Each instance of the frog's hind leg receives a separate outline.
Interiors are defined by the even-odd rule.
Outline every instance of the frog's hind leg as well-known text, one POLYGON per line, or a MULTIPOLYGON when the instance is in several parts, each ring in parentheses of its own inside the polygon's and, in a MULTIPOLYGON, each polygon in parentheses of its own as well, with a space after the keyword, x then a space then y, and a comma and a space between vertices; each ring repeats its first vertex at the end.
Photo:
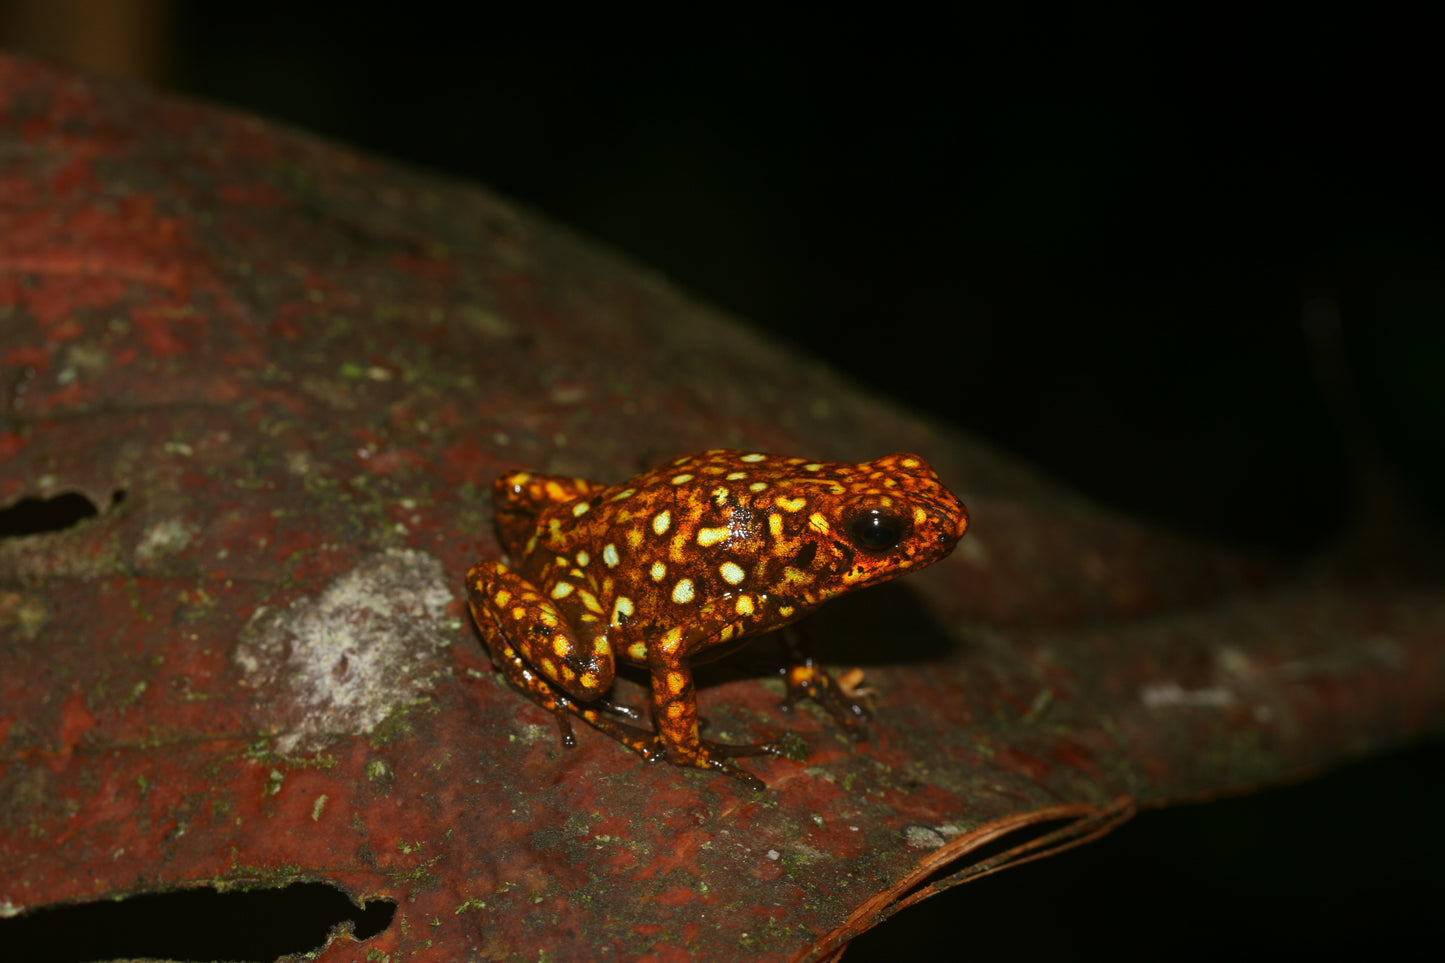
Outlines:
POLYGON ((520 633, 528 615, 535 615, 537 606, 546 604, 527 582, 501 564, 482 562, 468 572, 469 608, 486 644, 494 666, 504 674, 510 684, 540 706, 552 713, 558 724, 562 744, 569 749, 576 745, 569 714, 577 710, 570 699, 558 692, 527 663, 510 641, 512 633, 520 633))

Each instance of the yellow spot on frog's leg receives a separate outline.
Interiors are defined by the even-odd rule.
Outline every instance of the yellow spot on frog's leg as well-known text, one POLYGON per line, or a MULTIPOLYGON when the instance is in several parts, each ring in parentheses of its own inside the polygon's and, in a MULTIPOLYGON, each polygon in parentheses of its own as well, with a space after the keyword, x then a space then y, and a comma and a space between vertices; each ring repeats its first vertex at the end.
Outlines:
POLYGON ((746 472, 739 471, 730 473, 725 476, 726 480, 733 481, 737 481, 745 479, 748 476, 746 472))
POLYGON ((593 673, 586 673, 581 676, 579 681, 584 688, 591 689, 597 687, 598 679, 593 673))
POLYGON ((788 618, 792 616, 795 610, 793 606, 784 605, 779 607, 779 614, 784 618, 788 618))
POLYGON ((673 703, 668 705, 666 711, 669 718, 675 721, 680 721, 684 713, 684 707, 679 703, 673 703))
POLYGON ((558 624, 558 619, 554 613, 546 609, 541 609, 538 614, 538 620, 545 626, 549 628, 555 628, 558 624))
POLYGON ((634 613, 634 608, 631 599, 625 596, 620 596, 615 600, 611 624, 614 626, 621 626, 621 618, 630 618, 634 613))
POLYGON ((745 573, 743 569, 735 563, 731 561, 726 561, 719 567, 719 571, 724 580, 729 584, 735 586, 740 584, 745 579, 745 573))
POLYGON ((744 462, 751 463, 761 462, 766 459, 766 455, 757 453, 752 453, 741 456, 739 460, 744 462))
POLYGON ((645 643, 639 641, 631 644, 627 650, 629 656, 633 659, 640 662, 646 660, 646 647, 645 643))
POLYGON ((660 562, 654 562, 650 569, 650 574, 654 581, 661 581, 666 575, 666 567, 664 563, 660 562))
POLYGON ((620 559, 615 544, 609 543, 604 547, 602 557, 604 562, 609 568, 616 567, 619 563, 620 559))
POLYGON ((727 625, 720 631, 720 639, 723 641, 727 641, 731 639, 735 632, 735 626, 731 625, 727 625))
POLYGON ((590 557, 586 551, 578 551, 575 557, 576 563, 579 567, 585 568, 588 564, 590 560, 590 557))
MULTIPOLYGON (((681 693, 685 686, 685 678, 679 673, 668 673, 666 680, 668 689, 673 695, 677 695, 681 693)), ((676 708, 681 708, 681 705, 676 708)))
POLYGON ((754 482, 748 486, 750 491, 755 492, 761 492, 767 489, 768 485, 764 482, 754 482))
POLYGON ((669 510, 664 510, 655 515, 652 521, 652 529, 656 535, 661 536, 665 534, 671 525, 671 514, 669 510))
POLYGON ((913 515, 915 524, 920 525, 924 524, 927 519, 927 513, 921 508, 915 508, 913 515))
POLYGON ((809 518, 810 527, 815 531, 825 535, 829 533, 830 527, 828 520, 821 513, 812 513, 809 518))
POLYGON ((571 646, 568 640, 562 636, 558 636, 553 639, 552 647, 555 654, 560 658, 565 659, 571 651, 571 646))
POLYGON ((512 597, 510 592, 505 590, 499 590, 494 597, 494 604, 499 608, 505 607, 512 597))
POLYGON ((564 663, 560 669, 561 674, 566 681, 573 681, 576 677, 576 672, 569 666, 564 663))
POLYGON ((735 607, 736 614, 743 616, 750 616, 754 614, 754 609, 752 597, 747 595, 738 596, 735 607))
POLYGON ((603 609, 596 598, 591 592, 584 590, 578 590, 578 596, 588 610, 599 615, 603 613, 603 609))
POLYGON ((779 496, 775 501, 776 505, 786 511, 791 512, 799 512, 807 506, 807 500, 803 497, 789 498, 785 496, 779 496))
POLYGON ((694 476, 691 474, 684 473, 675 476, 670 480, 673 485, 682 485, 692 480, 694 476))
POLYGON ((588 502, 580 502, 573 506, 572 511, 574 517, 579 517, 587 512, 591 508, 588 502))
POLYGON ((726 527, 699 528, 696 538, 697 544, 702 547, 710 547, 726 539, 730 531, 726 527))
POLYGON ((565 598, 574 590, 574 586, 568 582, 560 582, 555 585, 550 594, 554 600, 559 600, 565 598))
POLYGON ((680 644, 682 636, 682 631, 680 627, 676 627, 667 631, 662 637, 660 641, 660 647, 665 654, 671 654, 675 652, 680 644))
POLYGON ((768 522, 770 534, 775 538, 781 538, 783 534, 783 521, 780 515, 769 515, 768 522))
POLYGON ((683 578, 676 583, 672 592, 672 601, 677 604, 687 604, 692 602, 695 596, 693 583, 691 579, 683 578))

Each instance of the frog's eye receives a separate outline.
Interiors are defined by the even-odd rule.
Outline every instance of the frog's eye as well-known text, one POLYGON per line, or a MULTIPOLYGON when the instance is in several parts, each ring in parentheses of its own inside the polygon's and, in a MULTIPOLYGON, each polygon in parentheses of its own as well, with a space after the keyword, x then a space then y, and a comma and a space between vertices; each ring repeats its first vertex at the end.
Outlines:
POLYGON ((848 521, 847 530, 851 541, 857 547, 870 553, 883 553, 895 548, 908 533, 910 527, 908 517, 886 509, 874 508, 859 512, 848 521))

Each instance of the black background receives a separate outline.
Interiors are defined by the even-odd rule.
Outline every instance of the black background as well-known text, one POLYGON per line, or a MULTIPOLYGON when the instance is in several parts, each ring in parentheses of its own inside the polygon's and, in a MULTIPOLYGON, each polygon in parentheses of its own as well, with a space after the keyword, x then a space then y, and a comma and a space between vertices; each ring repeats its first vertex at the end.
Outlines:
MULTIPOLYGON (((1437 455, 1445 436, 1445 242, 1441 241, 1440 40, 1424 23, 1315 11, 1263 20, 1257 11, 974 11, 933 20, 906 9, 874 8, 866 18, 721 9, 577 19, 561 10, 523 24, 487 8, 362 3, 340 8, 257 2, 175 5, 166 71, 171 88, 275 118, 384 155, 487 184, 659 270, 693 293, 838 366, 861 384, 987 438, 1120 510, 1216 539, 1300 558, 1329 547, 1357 505, 1341 435, 1312 363, 1309 333, 1337 331, 1369 436, 1438 523, 1445 481, 1437 455)), ((1395 948, 1434 935, 1428 916, 1441 893, 1442 751, 1437 744, 1369 762, 1307 785, 1244 799, 1146 814, 1102 843, 952 891, 896 918, 854 944, 849 961, 961 953, 1181 958, 1395 948)))

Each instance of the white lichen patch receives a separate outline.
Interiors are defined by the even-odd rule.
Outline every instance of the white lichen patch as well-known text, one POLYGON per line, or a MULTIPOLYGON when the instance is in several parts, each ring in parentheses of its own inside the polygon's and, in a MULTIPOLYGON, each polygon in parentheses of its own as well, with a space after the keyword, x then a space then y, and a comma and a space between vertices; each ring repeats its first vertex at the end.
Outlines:
POLYGON ((243 673, 243 684, 253 691, 253 708, 258 724, 277 733, 276 749, 283 753, 308 753, 319 749, 333 736, 369 734, 392 710, 425 697, 448 668, 438 654, 454 640, 457 625, 444 614, 452 596, 439 559, 420 551, 394 550, 370 556, 349 572, 336 578, 317 596, 297 600, 282 610, 260 608, 243 630, 233 657, 243 673))
POLYGON ((162 520, 146 529, 136 545, 135 556, 140 563, 148 565, 164 557, 178 554, 188 547, 198 528, 178 517, 162 520))

